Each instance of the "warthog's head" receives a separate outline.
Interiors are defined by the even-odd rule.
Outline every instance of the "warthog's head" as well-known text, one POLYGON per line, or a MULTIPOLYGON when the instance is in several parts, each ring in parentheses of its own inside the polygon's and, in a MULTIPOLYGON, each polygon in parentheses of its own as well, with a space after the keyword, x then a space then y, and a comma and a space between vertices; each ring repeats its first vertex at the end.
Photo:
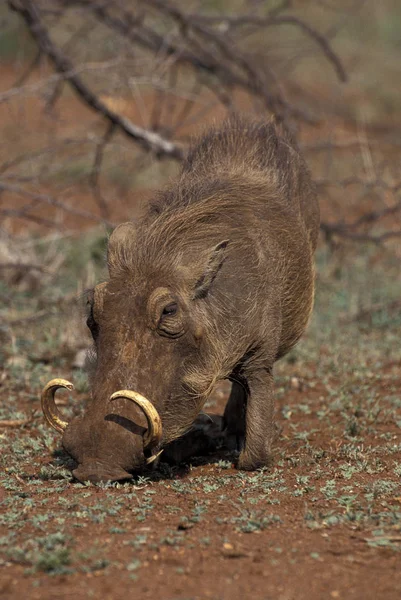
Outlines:
POLYGON ((109 281, 96 286, 88 298, 88 326, 93 336, 95 349, 91 371, 91 398, 85 413, 68 423, 63 420, 54 401, 54 393, 58 387, 73 387, 65 380, 52 380, 42 391, 42 406, 48 423, 62 433, 64 449, 79 463, 73 474, 80 481, 123 480, 155 460, 165 444, 182 435, 195 420, 215 381, 216 375, 208 362, 211 356, 208 342, 215 324, 208 313, 208 292, 223 262, 227 242, 213 243, 206 250, 198 247, 196 251, 173 253, 173 260, 167 252, 160 264, 155 264, 151 250, 143 250, 146 244, 151 245, 144 232, 141 238, 131 223, 118 226, 110 238, 108 248, 109 281))

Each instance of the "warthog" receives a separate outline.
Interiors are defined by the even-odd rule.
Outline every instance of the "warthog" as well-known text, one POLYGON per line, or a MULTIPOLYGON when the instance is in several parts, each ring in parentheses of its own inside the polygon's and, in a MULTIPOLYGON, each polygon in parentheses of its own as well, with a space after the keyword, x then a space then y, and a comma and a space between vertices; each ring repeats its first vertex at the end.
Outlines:
POLYGON ((273 122, 256 122, 236 117, 226 121, 221 128, 209 130, 190 150, 177 180, 150 202, 140 222, 119 224, 108 241, 109 280, 96 286, 89 296, 88 326, 92 334, 95 348, 91 380, 92 397, 85 413, 66 424, 59 414, 54 401, 55 389, 72 385, 64 380, 52 380, 43 391, 42 403, 47 422, 63 433, 63 447, 79 463, 73 474, 80 481, 120 480, 156 460, 163 448, 189 431, 218 380, 231 379, 232 389, 223 418, 227 445, 239 448, 238 468, 251 470, 268 464, 274 435, 273 363, 293 348, 307 326, 314 300, 314 252, 318 237, 319 209, 309 172, 291 136, 273 122))

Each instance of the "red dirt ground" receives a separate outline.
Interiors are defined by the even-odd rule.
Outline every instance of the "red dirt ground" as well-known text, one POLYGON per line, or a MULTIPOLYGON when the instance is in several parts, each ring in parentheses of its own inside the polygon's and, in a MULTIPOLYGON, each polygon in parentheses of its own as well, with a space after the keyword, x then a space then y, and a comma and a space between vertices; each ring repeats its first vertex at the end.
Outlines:
MULTIPOLYGON (((285 394, 286 415, 306 405, 311 409, 296 416, 296 429, 310 432, 307 443, 297 439, 288 419, 283 419, 283 403, 278 402, 278 417, 282 432, 276 444, 274 467, 264 473, 241 473, 230 467, 225 454, 210 458, 211 463, 175 470, 165 478, 107 489, 88 487, 52 476, 48 481, 38 481, 39 465, 52 465, 51 456, 44 450, 33 460, 18 460, 18 473, 10 474, 17 487, 11 491, 2 490, 3 499, 14 499, 16 510, 28 497, 34 504, 34 510, 27 503, 12 528, 15 533, 14 543, 18 544, 61 531, 68 537, 71 554, 69 565, 72 571, 62 575, 45 573, 28 567, 36 561, 30 555, 5 558, 1 580, 1 598, 52 598, 81 600, 92 597, 117 600, 129 597, 176 599, 239 599, 246 598, 292 600, 346 599, 395 600, 401 597, 400 556, 400 525, 387 522, 392 512, 400 514, 401 488, 394 488, 390 496, 378 494, 367 508, 363 493, 380 481, 392 478, 392 464, 401 458, 401 448, 391 455, 384 451, 382 433, 387 432, 387 439, 400 440, 399 431, 392 420, 382 419, 371 434, 367 426, 357 445, 361 457, 373 447, 380 457, 380 469, 374 473, 366 466, 349 478, 345 470, 356 461, 341 453, 347 442, 342 434, 340 413, 332 413, 329 427, 323 426, 316 413, 325 407, 323 384, 311 388, 307 378, 302 389, 287 388, 285 394), (331 485, 347 490, 350 483, 358 497, 358 508, 365 516, 345 518, 355 509, 341 505, 341 494, 318 493, 331 485), (308 486, 302 493, 301 477, 309 477, 308 486)), ((376 381, 377 392, 401 391, 401 362, 387 368, 388 385, 376 381)), ((23 430, 7 432, 8 441, 43 435, 36 430, 41 421, 40 417, 23 430)), ((227 386, 215 395, 217 413, 223 409, 227 386)), ((10 532, 10 526, 1 528, 0 536, 10 532)), ((39 409, 38 402, 29 401, 29 407, 39 409)))

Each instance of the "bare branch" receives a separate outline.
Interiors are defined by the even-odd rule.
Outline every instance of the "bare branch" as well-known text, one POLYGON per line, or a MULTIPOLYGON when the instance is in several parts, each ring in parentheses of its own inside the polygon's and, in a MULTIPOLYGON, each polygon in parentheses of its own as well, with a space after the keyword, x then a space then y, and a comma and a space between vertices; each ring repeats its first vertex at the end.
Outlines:
POLYGON ((44 267, 40 265, 24 263, 12 262, 8 262, 10 263, 0 263, 0 270, 5 270, 12 269, 29 271, 30 270, 38 271, 44 273, 50 273, 50 271, 44 267))
MULTIPOLYGON (((101 216, 76 208, 50 194, 37 193, 44 171, 49 166, 44 159, 36 163, 44 169, 22 169, 18 175, 18 167, 28 161, 52 153, 52 146, 5 159, 0 169, 3 179, 0 191, 13 193, 28 199, 25 207, 0 209, 0 215, 25 219, 51 227, 60 227, 48 219, 33 213, 44 204, 82 218, 108 224, 111 212, 100 186, 102 169, 107 147, 114 134, 120 132, 144 150, 157 156, 183 161, 186 147, 177 141, 179 129, 199 119, 215 105, 229 113, 243 99, 245 90, 247 100, 259 113, 267 110, 276 115, 277 120, 292 125, 291 117, 316 122, 314 117, 288 103, 269 55, 260 66, 239 44, 242 35, 285 25, 296 27, 313 41, 334 68, 340 81, 347 80, 344 66, 332 47, 330 37, 332 30, 323 34, 298 17, 284 12, 292 6, 290 0, 285 0, 260 17, 256 14, 216 17, 186 12, 183 4, 169 0, 139 0, 133 4, 117 0, 54 0, 60 10, 49 12, 46 0, 7 0, 9 7, 20 15, 38 46, 38 54, 48 58, 56 72, 46 78, 24 86, 15 87, 0 94, 0 102, 12 99, 15 95, 54 91, 49 102, 56 100, 63 85, 71 86, 80 101, 98 114, 106 125, 104 133, 82 141, 94 145, 89 182, 101 216), (93 23, 109 29, 127 49, 113 60, 96 63, 86 63, 71 59, 68 50, 90 27, 93 23), (103 96, 88 77, 110 68, 116 71, 114 92, 122 84, 134 94, 133 111, 139 105, 142 121, 140 127, 126 116, 125 99, 113 97, 113 90, 101 83, 109 96, 103 96), (69 18, 71 8, 83 14, 82 21, 66 44, 60 47, 52 37, 53 15, 61 21, 69 18), (138 102, 140 84, 147 92, 150 83, 154 97, 153 103, 138 102), (150 69, 143 75, 136 72, 145 51, 147 57, 151 55, 150 69), (35 190, 23 189, 30 182, 34 182, 35 190), (182 90, 178 87, 186 77, 182 90), (17 181, 19 185, 13 185, 8 181, 17 181)), ((389 161, 380 144, 400 145, 397 140, 369 139, 366 130, 357 130, 355 139, 300 144, 325 176, 315 178, 318 189, 329 196, 332 185, 342 190, 354 184, 364 198, 378 200, 381 204, 350 222, 323 222, 321 228, 327 239, 338 238, 380 244, 401 235, 395 228, 382 232, 385 221, 401 211, 400 183, 387 183, 397 179, 395 165, 389 161), (355 159, 362 165, 355 170, 346 169, 347 179, 331 178, 332 152, 356 148, 360 154, 355 159), (382 226, 378 233, 367 231, 374 224, 382 226), (320 157, 314 153, 328 151, 320 157)), ((149 161, 153 156, 141 154, 133 156, 133 161, 149 161)), ((59 146, 73 144, 75 140, 66 139, 59 146)))
POLYGON ((109 211, 107 203, 102 194, 98 182, 100 172, 103 159, 104 152, 107 145, 111 139, 116 127, 114 123, 110 122, 108 127, 102 139, 97 145, 93 167, 90 176, 90 181, 93 191, 94 197, 99 207, 100 212, 106 220, 109 216, 109 211))
POLYGON ((183 156, 183 151, 178 145, 166 140, 156 133, 144 129, 135 125, 128 119, 112 111, 85 85, 80 77, 74 73, 74 68, 69 59, 54 45, 49 36, 46 28, 43 24, 38 10, 32 0, 8 0, 10 8, 21 15, 39 47, 50 59, 59 73, 64 75, 81 98, 87 105, 103 115, 107 119, 121 130, 124 134, 133 139, 145 149, 155 152, 157 156, 168 156, 179 161, 183 156))
MULTIPOLYGON (((54 144, 32 151, 21 154, 0 165, 0 175, 4 174, 6 171, 23 163, 45 155, 54 153, 59 149, 65 146, 85 144, 98 144, 99 142, 95 136, 89 137, 90 136, 82 138, 66 138, 54 144)), ((13 177, 12 173, 9 177, 13 177)))
MULTIPOLYGON (((239 17, 201 17, 194 14, 193 19, 199 22, 219 23, 221 29, 226 31, 232 28, 236 28, 250 25, 257 29, 262 28, 280 25, 293 25, 299 28, 319 45, 322 51, 333 66, 340 81, 347 82, 347 76, 344 68, 339 58, 331 47, 327 38, 302 20, 297 17, 290 15, 280 16, 276 13, 264 18, 253 15, 246 15, 239 17)), ((159 0, 152 0, 152 2, 156 2, 160 3, 159 0)))
MULTIPOLYGON (((13 209, 0 209, 0 214, 7 216, 17 216, 27 218, 27 215, 33 210, 37 208, 40 203, 44 203, 60 209, 72 215, 76 216, 97 222, 103 223, 109 226, 113 226, 113 224, 105 219, 85 210, 73 208, 61 201, 49 195, 41 194, 29 191, 16 185, 7 184, 0 182, 0 192, 5 191, 10 192, 19 196, 30 198, 32 203, 19 210, 13 209)), ((47 219, 41 220, 45 223, 47 219)), ((31 220, 34 215, 30 215, 31 220)), ((37 218, 42 218, 34 216, 37 218)))
POLYGON ((252 62, 239 51, 238 47, 228 42, 228 37, 192 19, 190 15, 183 13, 176 5, 164 0, 146 0, 146 3, 155 7, 163 14, 170 16, 180 25, 182 37, 193 44, 196 40, 189 37, 190 30, 199 35, 206 44, 201 47, 197 44, 198 52, 208 53, 209 62, 213 60, 211 52, 216 48, 221 54, 219 62, 232 84, 237 84, 236 80, 235 69, 241 68, 245 76, 245 82, 240 85, 263 98, 269 111, 276 115, 278 120, 285 120, 287 113, 293 112, 277 87, 277 80, 272 70, 265 63, 265 68, 268 72, 271 80, 275 85, 274 93, 269 91, 260 71, 253 66, 252 62), (210 43, 211 51, 207 50, 210 43), (235 65, 234 69, 228 65, 235 65))
POLYGON ((68 73, 55 73, 34 83, 22 85, 18 87, 13 87, 5 91, 0 93, 0 103, 6 102, 17 96, 24 95, 34 94, 48 87, 62 83, 71 76, 89 71, 106 70, 116 68, 121 61, 119 59, 110 61, 92 62, 87 62, 73 68, 68 73))
POLYGON ((4 217, 11 217, 19 219, 23 219, 52 229, 63 229, 63 227, 58 223, 45 218, 30 214, 25 206, 23 209, 0 209, 0 215, 4 217))
POLYGON ((38 51, 33 59, 26 69, 24 71, 20 77, 16 80, 13 86, 14 87, 18 87, 22 86, 32 73, 39 64, 42 56, 42 54, 40 50, 38 50, 38 51))
MULTIPOLYGON (((121 9, 121 18, 112 15, 108 9, 110 5, 92 0, 59 0, 65 7, 73 4, 84 7, 92 11, 102 22, 136 44, 152 52, 156 55, 161 54, 166 57, 170 57, 177 63, 190 66, 196 71, 200 71, 217 78, 220 86, 225 86, 230 88, 239 87, 263 98, 267 108, 274 114, 278 120, 285 120, 289 116, 298 117, 310 123, 311 117, 306 112, 289 104, 277 88, 274 92, 269 91, 261 73, 253 67, 251 61, 242 56, 239 50, 226 42, 222 35, 201 25, 172 4, 153 0, 149 2, 140 1, 146 6, 150 4, 162 13, 169 16, 179 24, 181 40, 188 43, 186 45, 173 43, 170 38, 161 36, 157 31, 147 26, 141 21, 136 21, 130 12, 121 9), (191 31, 204 37, 201 45, 195 37, 190 35, 191 31), (221 56, 212 51, 211 41, 221 51, 221 56)), ((269 74, 274 82, 274 73, 269 74)))
POLYGON ((331 47, 327 39, 320 33, 299 18, 292 16, 281 16, 279 17, 275 17, 271 19, 271 25, 286 24, 294 25, 298 27, 318 44, 327 58, 332 64, 340 81, 345 82, 347 81, 347 75, 343 66, 339 58, 331 47))
POLYGON ((31 423, 32 419, 14 419, 10 420, 0 420, 0 429, 1 427, 10 428, 21 427, 27 425, 30 421, 31 423))
POLYGON ((375 222, 384 217, 396 214, 397 212, 401 212, 401 201, 396 204, 392 206, 384 208, 380 210, 372 211, 363 215, 348 226, 349 229, 355 229, 365 224, 370 224, 375 222))

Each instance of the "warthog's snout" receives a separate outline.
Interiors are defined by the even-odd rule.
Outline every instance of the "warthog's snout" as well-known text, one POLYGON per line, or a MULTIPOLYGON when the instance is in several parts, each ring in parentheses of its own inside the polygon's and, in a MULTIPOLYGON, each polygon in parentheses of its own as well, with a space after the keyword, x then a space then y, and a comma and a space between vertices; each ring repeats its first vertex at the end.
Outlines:
POLYGON ((93 483, 112 481, 120 481, 132 478, 132 475, 128 472, 118 467, 107 465, 97 460, 88 460, 72 471, 73 476, 79 481, 83 483, 89 481, 93 483))
POLYGON ((110 414, 105 414, 100 428, 96 428, 96 422, 90 424, 79 416, 69 423, 63 419, 56 405, 54 397, 57 389, 62 388, 72 390, 73 386, 69 381, 62 379, 53 379, 43 389, 41 397, 42 410, 49 425, 64 435, 63 444, 66 449, 77 461, 79 465, 73 472, 74 477, 82 482, 87 481, 95 482, 124 480, 131 477, 130 471, 152 463, 156 460, 160 452, 151 453, 161 441, 162 435, 162 424, 157 410, 149 400, 137 392, 129 390, 120 390, 111 395, 109 400, 110 414), (112 413, 114 402, 119 399, 128 400, 138 407, 146 417, 147 429, 136 425, 124 417, 112 413), (138 437, 138 432, 142 433, 142 449, 138 452, 134 444, 138 437), (93 442, 85 447, 83 453, 81 441, 86 438, 93 442), (102 454, 102 459, 97 458, 96 454, 102 454), (141 458, 138 464, 138 454, 141 458))

